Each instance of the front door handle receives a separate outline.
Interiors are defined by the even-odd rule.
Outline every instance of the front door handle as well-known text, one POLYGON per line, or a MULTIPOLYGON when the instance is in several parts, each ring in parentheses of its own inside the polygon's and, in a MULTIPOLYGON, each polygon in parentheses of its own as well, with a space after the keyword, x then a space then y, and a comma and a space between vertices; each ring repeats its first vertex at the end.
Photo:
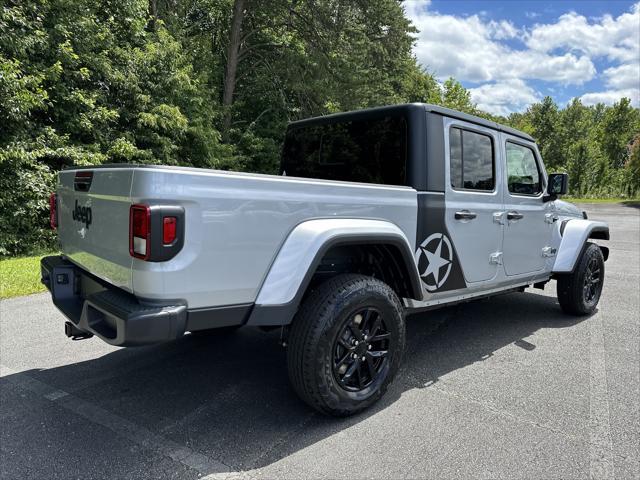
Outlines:
POLYGON ((507 214, 507 219, 510 220, 519 220, 523 218, 525 216, 524 215, 516 211, 509 211, 507 214))
POLYGON ((461 210, 463 211, 459 211, 455 212, 455 219, 458 220, 471 220, 476 218, 477 214, 473 212, 471 212, 467 210, 461 210))

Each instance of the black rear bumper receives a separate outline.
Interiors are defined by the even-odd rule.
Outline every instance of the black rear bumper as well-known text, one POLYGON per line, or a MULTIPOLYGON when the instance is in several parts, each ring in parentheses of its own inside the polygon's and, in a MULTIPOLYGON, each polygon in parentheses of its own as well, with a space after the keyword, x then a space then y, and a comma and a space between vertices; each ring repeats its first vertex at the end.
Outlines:
POLYGON ((93 334, 110 344, 118 346, 134 346, 152 344, 171 340, 181 337, 187 329, 188 312, 185 304, 158 305, 140 302, 138 298, 91 275, 60 256, 49 256, 41 259, 41 281, 50 290, 54 304, 79 330, 93 334))

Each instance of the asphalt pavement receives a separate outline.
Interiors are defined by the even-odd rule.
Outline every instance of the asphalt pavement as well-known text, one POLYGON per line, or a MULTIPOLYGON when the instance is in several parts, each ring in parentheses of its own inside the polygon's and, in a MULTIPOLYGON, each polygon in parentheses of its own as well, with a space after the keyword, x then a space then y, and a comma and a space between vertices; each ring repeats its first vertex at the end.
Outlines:
POLYGON ((555 281, 542 290, 532 290, 442 309, 408 319, 408 348, 401 371, 384 399, 368 411, 348 419, 327 418, 313 412, 297 398, 288 383, 284 349, 278 345, 278 335, 245 328, 228 337, 186 337, 173 343, 134 349, 116 349, 96 339, 72 341, 64 337, 62 315, 52 306, 48 293, 0 301, 0 479, 115 478, 329 478, 333 479, 390 478, 603 478, 640 479, 640 208, 620 205, 584 205, 590 218, 608 220, 611 230, 610 252, 602 298, 597 312, 587 319, 563 316, 555 297, 555 281))

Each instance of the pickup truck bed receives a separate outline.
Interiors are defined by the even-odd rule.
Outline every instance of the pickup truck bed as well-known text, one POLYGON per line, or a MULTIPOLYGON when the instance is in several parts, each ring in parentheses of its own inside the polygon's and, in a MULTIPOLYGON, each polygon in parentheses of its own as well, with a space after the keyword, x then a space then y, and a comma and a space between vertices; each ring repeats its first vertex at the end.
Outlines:
MULTIPOLYGON (((60 249, 65 253, 64 268, 59 260, 50 259, 42 265, 44 274, 56 267, 74 271, 81 278, 90 278, 101 285, 118 287, 117 298, 130 298, 128 315, 142 325, 138 312, 147 312, 140 318, 148 318, 147 304, 159 304, 171 309, 171 322, 185 327, 178 333, 164 325, 158 329, 168 333, 164 336, 157 332, 131 337, 132 332, 143 332, 144 328, 124 329, 130 320, 123 322, 110 321, 111 327, 122 332, 101 337, 114 345, 134 345, 153 340, 172 339, 188 330, 195 330, 223 327, 244 322, 257 298, 261 286, 282 245, 297 225, 306 220, 327 218, 392 219, 408 238, 416 238, 416 191, 404 186, 368 185, 350 182, 330 181, 174 167, 124 165, 67 170, 60 173, 57 194, 57 214, 60 249), (133 203, 183 207, 186 248, 173 258, 162 262, 148 262, 132 257, 129 251, 130 208, 133 203), (93 174, 87 191, 78 188, 77 175, 87 170, 93 174), (79 221, 75 210, 83 207, 91 216, 79 221), (178 314, 187 307, 189 314, 178 314), (179 320, 186 315, 190 321, 179 320)), ((92 325, 83 320, 79 328, 92 325)), ((155 327, 153 322, 145 328, 155 327)))

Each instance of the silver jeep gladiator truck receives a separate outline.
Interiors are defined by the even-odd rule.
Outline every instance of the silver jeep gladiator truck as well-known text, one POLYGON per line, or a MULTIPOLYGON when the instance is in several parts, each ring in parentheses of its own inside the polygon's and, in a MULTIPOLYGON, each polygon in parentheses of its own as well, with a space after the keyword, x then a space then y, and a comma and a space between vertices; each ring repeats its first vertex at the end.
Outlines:
POLYGON ((61 255, 41 259, 42 282, 50 289, 54 303, 67 318, 65 330, 69 337, 96 336, 113 345, 132 346, 174 340, 189 332, 250 326, 281 328, 288 350, 288 369, 293 388, 311 407, 330 415, 349 415, 368 407, 382 396, 398 370, 405 344, 405 314, 545 284, 555 278, 560 306, 567 314, 584 315, 595 311, 602 289, 608 250, 589 239, 609 240, 608 225, 587 219, 587 215, 557 197, 567 191, 567 174, 547 174, 534 140, 525 133, 479 118, 433 105, 407 104, 326 116, 291 123, 286 131, 279 176, 216 171, 190 168, 117 164, 64 170, 59 174, 57 190, 51 197, 51 222, 58 232, 61 255))

